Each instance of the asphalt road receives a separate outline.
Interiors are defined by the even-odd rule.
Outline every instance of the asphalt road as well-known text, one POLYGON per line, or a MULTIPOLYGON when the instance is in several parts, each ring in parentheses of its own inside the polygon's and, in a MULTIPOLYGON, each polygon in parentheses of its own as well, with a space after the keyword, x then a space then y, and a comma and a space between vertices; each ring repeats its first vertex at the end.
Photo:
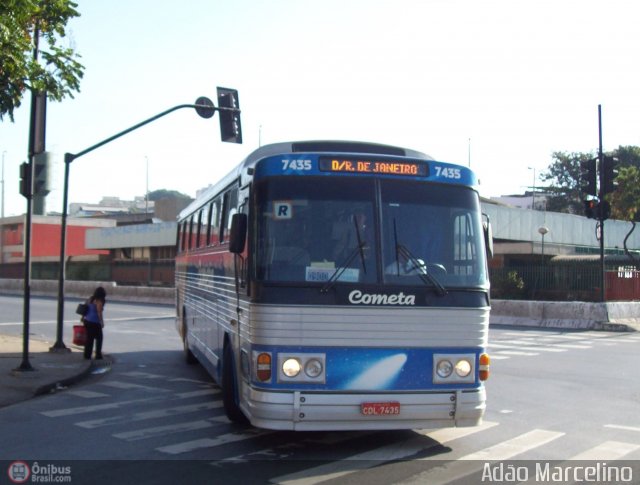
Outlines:
MULTIPOLYGON (((169 307, 109 303, 106 310, 105 351, 116 359, 111 370, 64 391, 0 410, 0 458, 3 469, 19 460, 29 463, 69 465, 73 483, 110 483, 117 475, 119 483, 279 483, 296 484, 483 483, 516 483, 522 481, 527 468, 542 461, 543 479, 546 462, 565 469, 578 463, 600 466, 600 472, 631 472, 632 483, 640 483, 640 378, 640 334, 630 333, 546 331, 506 327, 490 329, 490 352, 493 358, 491 379, 486 383, 489 401, 484 425, 476 428, 382 432, 300 433, 267 431, 233 425, 225 418, 218 389, 201 367, 185 365, 169 307), (497 465, 503 461, 521 475, 513 482, 505 479, 497 465)), ((33 334, 55 336, 55 300, 34 299, 32 303, 33 334)), ((0 297, 0 333, 21 332, 21 298, 0 297)), ((533 467, 526 478, 535 484, 538 480, 533 467)), ((75 303, 68 305, 67 316, 71 317, 75 303)), ((0 484, 6 476, 0 467, 0 484)))

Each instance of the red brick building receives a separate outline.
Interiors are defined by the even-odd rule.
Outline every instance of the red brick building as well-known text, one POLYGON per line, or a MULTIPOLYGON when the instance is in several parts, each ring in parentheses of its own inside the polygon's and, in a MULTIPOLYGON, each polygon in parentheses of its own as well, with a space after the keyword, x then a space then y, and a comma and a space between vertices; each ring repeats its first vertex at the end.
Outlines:
MULTIPOLYGON (((31 257, 33 262, 50 262, 59 260, 60 244, 61 216, 32 216, 32 225, 31 257)), ((90 229, 114 227, 117 223, 112 220, 88 218, 67 218, 66 253, 68 260, 98 260, 100 256, 109 254, 109 250, 91 249, 86 249, 86 231, 90 229)), ((25 245, 25 215, 0 218, 0 264, 20 263, 24 261, 25 245)))

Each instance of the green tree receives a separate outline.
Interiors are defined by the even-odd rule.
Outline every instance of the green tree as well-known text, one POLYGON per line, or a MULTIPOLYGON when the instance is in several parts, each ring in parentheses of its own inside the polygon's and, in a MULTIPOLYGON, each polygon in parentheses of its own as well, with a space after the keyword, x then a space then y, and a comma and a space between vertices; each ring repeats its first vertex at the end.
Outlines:
POLYGON ((60 40, 66 36, 65 26, 70 19, 80 15, 75 9, 78 5, 68 0, 1 0, 0 5, 0 122, 6 115, 13 121, 14 110, 19 107, 26 91, 46 92, 49 99, 59 101, 79 90, 80 80, 83 76, 84 68, 77 60, 79 56, 72 48, 60 46, 60 40), (38 32, 39 60, 34 59, 35 36, 38 32))
POLYGON ((155 201, 167 198, 174 198, 178 199, 193 200, 190 196, 175 190, 160 189, 149 192, 148 197, 150 201, 155 201))
POLYGON ((580 184, 581 162, 594 158, 594 153, 564 152, 555 152, 552 156, 554 160, 545 172, 540 175, 541 180, 551 183, 545 190, 551 194, 547 201, 547 210, 557 212, 562 212, 576 214, 581 214, 583 209, 583 196, 580 190, 580 184))
MULTIPOLYGON (((547 203, 547 209, 551 211, 578 214, 583 214, 583 201, 585 197, 580 190, 581 162, 596 158, 596 153, 581 153, 556 152, 552 155, 554 160, 545 172, 541 173, 541 180, 551 182, 546 189, 551 195, 547 203)), ((632 220, 640 207, 640 180, 637 176, 640 172, 640 147, 634 146, 619 146, 615 151, 606 154, 619 159, 618 189, 607 197, 612 207, 612 218, 624 220, 632 220)))
POLYGON ((610 195, 612 218, 621 220, 632 221, 639 221, 638 216, 640 216, 640 169, 634 165, 620 167, 617 178, 618 186, 616 191, 610 195))
POLYGON ((633 221, 638 221, 640 205, 640 147, 634 146, 619 146, 612 154, 619 162, 618 176, 616 178, 618 187, 615 192, 609 195, 608 199, 611 204, 611 208, 612 218, 620 220, 633 221))

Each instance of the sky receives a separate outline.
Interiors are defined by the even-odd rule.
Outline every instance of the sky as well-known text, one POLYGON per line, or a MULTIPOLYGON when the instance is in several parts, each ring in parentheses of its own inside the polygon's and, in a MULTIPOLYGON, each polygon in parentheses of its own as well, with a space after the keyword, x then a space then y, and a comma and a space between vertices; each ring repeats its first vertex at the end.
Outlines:
MULTIPOLYGON (((64 152, 76 153, 173 106, 193 102, 202 95, 216 101, 216 85, 239 90, 244 144, 221 143, 217 116, 202 120, 191 108, 177 111, 73 161, 71 168, 69 202, 97 203, 104 195, 129 200, 157 189, 177 190, 191 196, 224 175, 258 146, 283 141, 329 139, 368 141, 402 146, 427 153, 436 159, 471 167, 479 175, 481 195, 486 197, 522 193, 533 185, 542 186, 539 176, 550 166, 555 151, 588 152, 598 149, 598 105, 602 105, 604 150, 612 150, 621 145, 640 145, 640 4, 635 0, 312 0, 187 0, 180 2, 164 0, 77 0, 80 17, 69 22, 62 44, 76 49, 86 69, 80 92, 72 99, 48 103, 46 145, 54 160, 51 192, 46 201, 47 211, 61 212, 64 152)), ((12 123, 7 116, 0 123, 0 146, 4 167, 4 215, 24 214, 27 202, 19 193, 19 166, 27 156, 30 96, 26 96, 12 123)))

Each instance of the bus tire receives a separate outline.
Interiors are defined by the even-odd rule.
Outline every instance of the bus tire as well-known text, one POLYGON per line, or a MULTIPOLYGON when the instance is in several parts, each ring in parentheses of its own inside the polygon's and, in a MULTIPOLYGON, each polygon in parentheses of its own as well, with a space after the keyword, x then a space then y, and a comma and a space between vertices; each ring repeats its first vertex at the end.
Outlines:
POLYGON ((221 380, 222 396, 225 412, 229 420, 235 423, 242 424, 249 423, 246 417, 242 412, 238 404, 238 390, 235 377, 235 371, 232 352, 229 344, 225 344, 223 352, 223 364, 221 380))
POLYGON ((198 363, 197 359, 190 349, 189 350, 187 335, 188 337, 188 329, 186 321, 186 309, 183 308, 182 327, 183 350, 186 363, 190 365, 194 365, 198 363))

